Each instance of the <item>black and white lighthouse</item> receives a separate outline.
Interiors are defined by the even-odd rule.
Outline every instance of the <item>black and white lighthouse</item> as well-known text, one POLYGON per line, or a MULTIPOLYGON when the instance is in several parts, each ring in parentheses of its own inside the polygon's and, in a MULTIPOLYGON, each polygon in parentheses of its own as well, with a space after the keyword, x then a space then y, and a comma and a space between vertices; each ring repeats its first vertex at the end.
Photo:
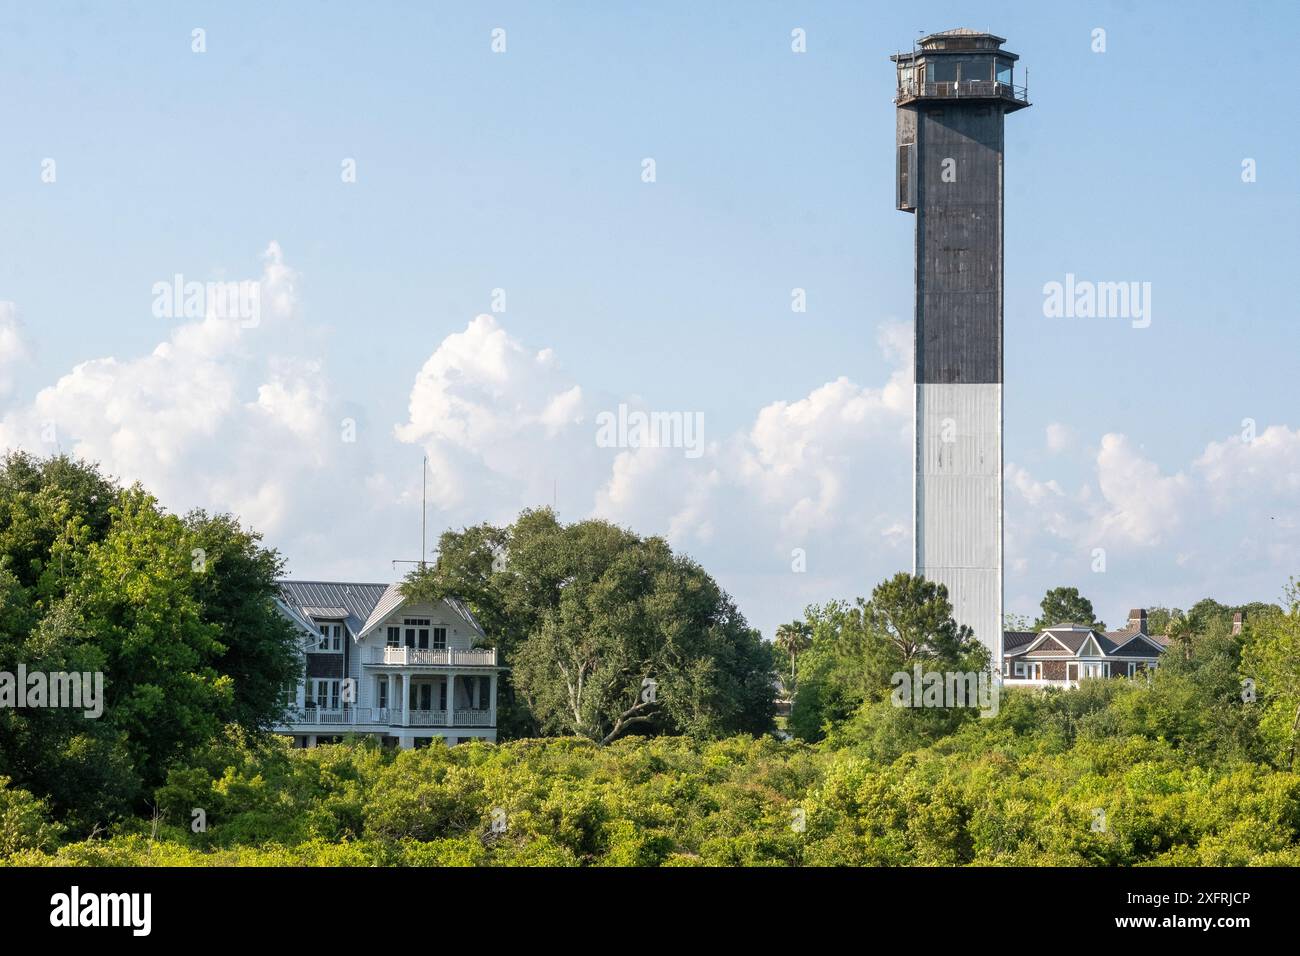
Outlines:
POLYGON ((1026 88, 1017 73, 1017 56, 1002 49, 1003 38, 966 28, 924 36, 913 51, 892 56, 897 68, 897 208, 915 214, 914 449, 914 572, 947 587, 957 622, 970 626, 997 662, 1001 660, 1003 596, 1002 392, 1003 372, 1003 192, 1004 116, 1029 105, 1026 88))

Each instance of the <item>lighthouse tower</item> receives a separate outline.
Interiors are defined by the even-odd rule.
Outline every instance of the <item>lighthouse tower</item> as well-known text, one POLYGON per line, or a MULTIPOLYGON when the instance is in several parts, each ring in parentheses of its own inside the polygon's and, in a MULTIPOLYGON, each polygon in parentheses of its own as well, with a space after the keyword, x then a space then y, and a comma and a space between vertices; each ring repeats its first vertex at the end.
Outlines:
POLYGON ((1002 653, 1003 573, 1002 415, 1003 347, 1003 185, 1004 115, 1031 105, 1016 66, 1017 56, 1002 49, 1003 37, 960 28, 920 38, 914 51, 891 56, 897 67, 897 208, 915 214, 914 449, 914 572, 947 587, 957 623, 968 625, 989 649, 999 673, 1002 653))

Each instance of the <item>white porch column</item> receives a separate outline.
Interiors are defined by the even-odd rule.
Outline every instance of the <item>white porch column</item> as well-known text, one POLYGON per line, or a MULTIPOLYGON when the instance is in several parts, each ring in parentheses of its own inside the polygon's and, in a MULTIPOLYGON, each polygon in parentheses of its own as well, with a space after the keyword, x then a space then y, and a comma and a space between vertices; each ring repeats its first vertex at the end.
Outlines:
POLYGON ((489 683, 489 696, 490 726, 495 728, 496 722, 497 698, 497 682, 498 676, 497 672, 493 672, 490 676, 489 683))
MULTIPOLYGON (((447 683, 447 708, 446 719, 448 727, 454 727, 455 699, 455 675, 449 672, 446 677, 447 683)), ((450 745, 451 741, 449 738, 448 742, 450 745)))
POLYGON ((406 672, 402 672, 402 691, 401 702, 402 724, 404 727, 409 725, 410 678, 410 675, 406 672))

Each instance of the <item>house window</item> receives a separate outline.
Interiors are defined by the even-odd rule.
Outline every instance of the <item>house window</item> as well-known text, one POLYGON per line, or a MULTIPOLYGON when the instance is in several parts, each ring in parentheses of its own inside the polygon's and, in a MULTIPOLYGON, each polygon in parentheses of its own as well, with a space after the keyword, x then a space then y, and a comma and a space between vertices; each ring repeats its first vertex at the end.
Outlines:
POLYGON ((398 647, 401 643, 401 629, 396 626, 388 626, 386 634, 386 645, 389 647, 398 647))
POLYGON ((1023 662, 1016 662, 1014 666, 1015 670, 1014 672, 1016 677, 1024 677, 1024 670, 1025 666, 1023 662))
POLYGON ((342 652, 342 625, 338 623, 324 623, 319 625, 321 637, 318 647, 318 651, 329 652, 342 652))
POLYGON ((387 708, 388 704, 388 682, 386 678, 379 678, 377 685, 377 706, 381 709, 387 708))
POLYGON ((440 650, 446 649, 447 645, 447 631, 445 627, 434 627, 432 630, 433 648, 440 650))
POLYGON ((312 691, 311 700, 318 709, 338 710, 340 705, 340 680, 314 679, 312 683, 312 691))
POLYGON ((406 646, 411 648, 428 649, 430 636, 429 627, 430 621, 426 618, 406 618, 404 621, 406 646))

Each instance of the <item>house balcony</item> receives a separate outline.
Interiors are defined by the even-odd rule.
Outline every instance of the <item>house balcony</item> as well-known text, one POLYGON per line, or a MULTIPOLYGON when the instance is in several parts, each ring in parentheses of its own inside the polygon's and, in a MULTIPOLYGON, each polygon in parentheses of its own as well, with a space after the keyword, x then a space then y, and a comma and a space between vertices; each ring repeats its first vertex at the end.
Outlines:
POLYGON ((322 728, 328 731, 383 731, 390 728, 490 728, 495 726, 495 711, 489 708, 458 708, 449 713, 445 710, 430 710, 410 709, 404 714, 400 708, 378 708, 340 707, 291 709, 275 729, 283 733, 302 733, 322 728))
POLYGON ((497 663, 497 650, 492 648, 456 649, 421 649, 402 646, 393 646, 367 648, 364 664, 374 666, 422 667, 446 668, 451 667, 495 667, 497 663))

